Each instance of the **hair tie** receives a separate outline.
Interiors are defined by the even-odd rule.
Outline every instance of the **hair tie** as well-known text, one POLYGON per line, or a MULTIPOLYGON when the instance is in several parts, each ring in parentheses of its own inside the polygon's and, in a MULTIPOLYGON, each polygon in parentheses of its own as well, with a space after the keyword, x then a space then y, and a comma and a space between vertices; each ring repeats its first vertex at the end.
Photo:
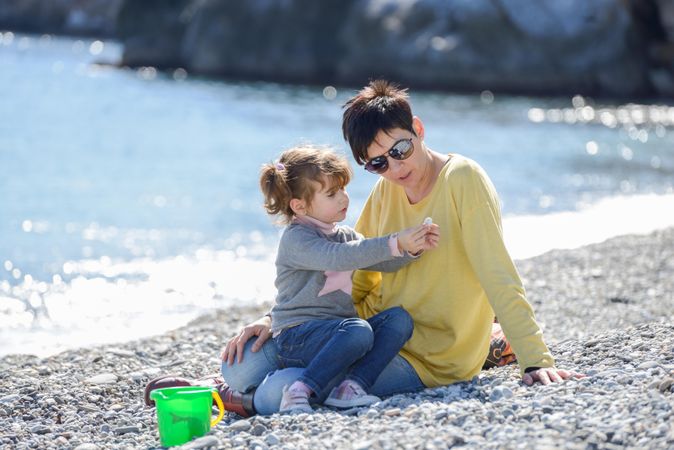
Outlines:
POLYGON ((285 165, 279 162, 275 164, 276 169, 280 171, 285 170, 285 165))

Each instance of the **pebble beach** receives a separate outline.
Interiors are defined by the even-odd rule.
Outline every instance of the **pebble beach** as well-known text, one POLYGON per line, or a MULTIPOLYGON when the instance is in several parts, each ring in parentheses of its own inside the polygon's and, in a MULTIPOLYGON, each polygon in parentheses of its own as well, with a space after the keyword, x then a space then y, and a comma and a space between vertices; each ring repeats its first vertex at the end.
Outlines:
MULTIPOLYGON (((650 234, 623 236, 574 250, 556 250, 517 263, 538 320, 559 367, 583 372, 588 377, 547 386, 524 387, 516 365, 484 371, 471 381, 388 398, 368 407, 339 412, 318 407, 313 414, 258 416, 245 419, 230 413, 208 434, 180 448, 321 449, 442 449, 452 447, 478 449, 617 449, 621 448, 674 449, 674 227, 650 234)), ((0 448, 25 449, 74 449, 78 450, 159 448, 155 409, 143 405, 143 387, 154 376, 169 373, 196 378, 219 371, 219 352, 224 342, 244 324, 264 313, 266 306, 218 311, 171 332, 150 338, 116 344, 71 350, 46 358, 17 354, 0 357, 0 448)))

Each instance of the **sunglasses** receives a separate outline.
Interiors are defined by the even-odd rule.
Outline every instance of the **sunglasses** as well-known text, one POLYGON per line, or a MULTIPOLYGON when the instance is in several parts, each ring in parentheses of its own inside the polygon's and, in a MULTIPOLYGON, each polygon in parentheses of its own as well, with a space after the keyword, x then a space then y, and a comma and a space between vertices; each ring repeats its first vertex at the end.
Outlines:
POLYGON ((414 150, 412 138, 402 139, 397 141, 386 153, 371 159, 365 163, 364 168, 371 173, 380 174, 384 173, 389 168, 388 157, 390 157, 396 160, 404 160, 411 156, 414 150))

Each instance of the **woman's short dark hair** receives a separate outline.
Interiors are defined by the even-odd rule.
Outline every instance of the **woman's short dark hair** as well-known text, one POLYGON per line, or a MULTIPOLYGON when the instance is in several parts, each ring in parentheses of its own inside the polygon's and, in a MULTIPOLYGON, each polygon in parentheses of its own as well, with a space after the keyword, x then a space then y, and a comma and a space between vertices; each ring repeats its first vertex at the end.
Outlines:
POLYGON ((413 128, 413 117, 408 99, 407 90, 402 88, 397 85, 386 80, 373 80, 357 94, 343 105, 344 111, 343 115, 342 128, 344 138, 349 144, 356 162, 360 165, 364 165, 368 159, 367 148, 371 145, 379 131, 387 131, 396 128, 407 130, 415 134, 413 128))

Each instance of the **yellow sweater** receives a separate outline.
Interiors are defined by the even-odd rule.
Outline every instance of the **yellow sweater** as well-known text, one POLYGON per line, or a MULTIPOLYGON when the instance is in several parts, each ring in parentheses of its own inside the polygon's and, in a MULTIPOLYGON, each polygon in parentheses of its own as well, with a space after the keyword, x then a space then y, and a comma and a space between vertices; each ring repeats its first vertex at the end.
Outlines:
POLYGON ((432 387, 470 379, 480 371, 488 352, 491 324, 496 315, 519 360, 520 367, 552 367, 554 361, 542 338, 542 334, 530 305, 527 301, 521 280, 503 242, 499 201, 494 187, 486 174, 478 164, 460 155, 452 155, 450 160, 443 168, 430 194, 417 204, 410 204, 402 187, 381 178, 372 191, 356 225, 356 230, 368 237, 381 236, 423 223, 424 217, 431 217, 440 229, 440 242, 437 248, 427 252, 418 260, 394 273, 359 271, 354 273, 353 296, 359 315, 364 319, 393 306, 402 306, 412 315, 415 325, 414 334, 400 353, 414 368, 426 386, 432 387))

